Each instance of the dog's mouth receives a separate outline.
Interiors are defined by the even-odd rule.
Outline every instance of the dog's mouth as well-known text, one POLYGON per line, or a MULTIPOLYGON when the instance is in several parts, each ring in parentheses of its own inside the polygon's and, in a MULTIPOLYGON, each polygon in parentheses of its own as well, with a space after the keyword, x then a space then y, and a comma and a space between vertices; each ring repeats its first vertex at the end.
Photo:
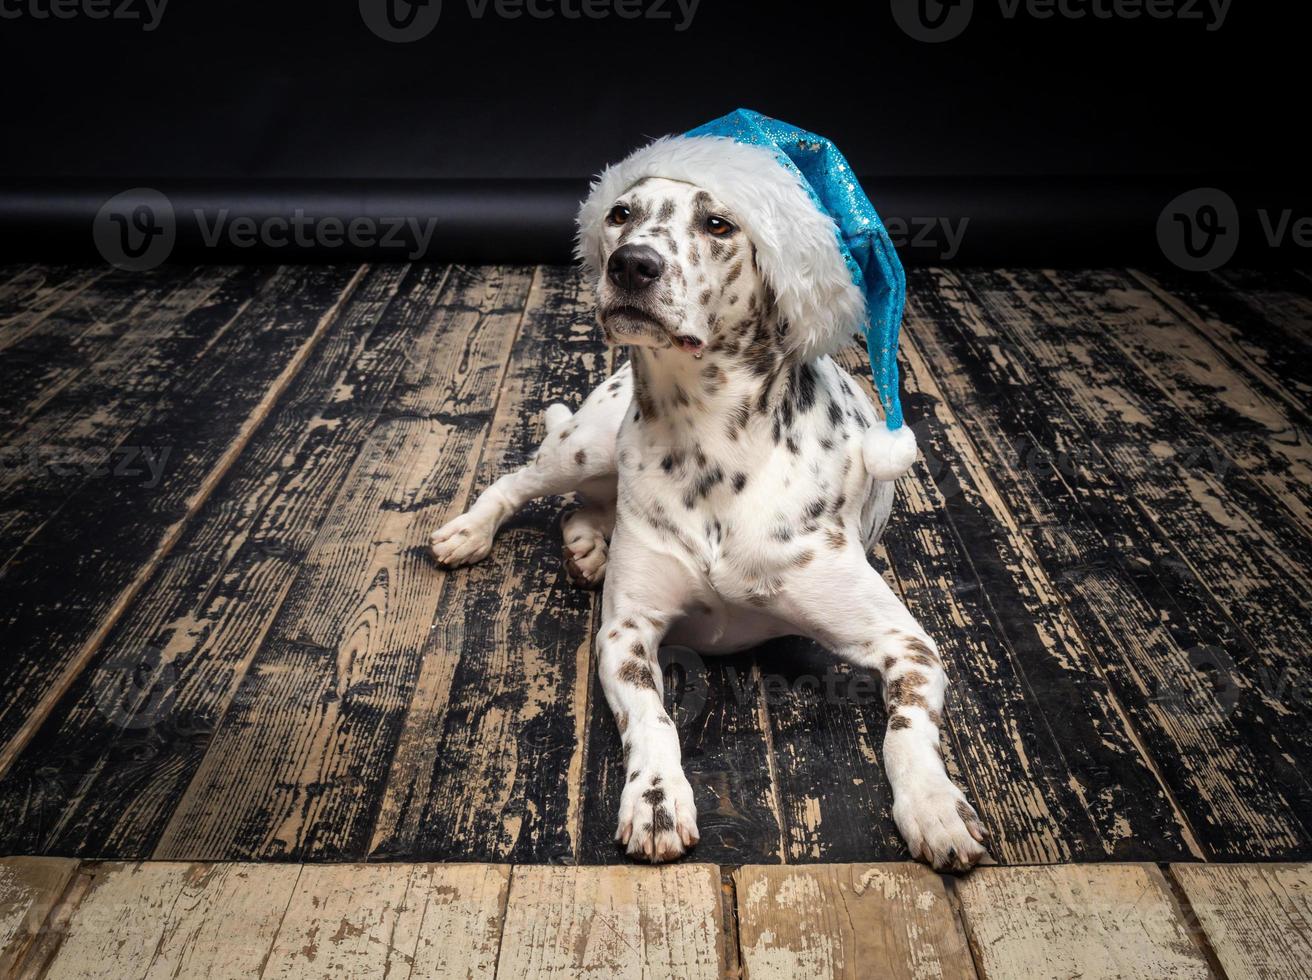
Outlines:
POLYGON ((667 339, 671 345, 695 355, 700 355, 705 347, 704 342, 691 334, 675 332, 662 320, 650 312, 629 304, 618 304, 601 311, 600 321, 608 336, 623 337, 631 335, 624 328, 631 325, 639 325, 648 328, 644 333, 656 332, 667 339))
POLYGON ((610 326, 612 320, 624 321, 653 327, 663 332, 669 332, 665 323, 655 315, 639 307, 628 304, 618 304, 602 310, 601 321, 604 326, 610 326))

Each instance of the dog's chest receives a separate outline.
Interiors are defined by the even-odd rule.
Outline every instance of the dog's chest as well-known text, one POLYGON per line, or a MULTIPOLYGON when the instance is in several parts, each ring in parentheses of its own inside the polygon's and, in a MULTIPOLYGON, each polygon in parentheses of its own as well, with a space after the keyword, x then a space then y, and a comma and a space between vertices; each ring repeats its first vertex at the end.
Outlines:
POLYGON ((844 405, 844 392, 822 385, 819 395, 806 411, 786 414, 787 425, 778 425, 778 412, 755 413, 744 426, 711 413, 688 424, 626 418, 618 438, 619 516, 627 532, 641 535, 646 545, 680 557, 721 598, 751 602, 774 593, 788 572, 843 547, 851 536, 864 537, 862 527, 873 489, 860 464, 860 427, 844 405))

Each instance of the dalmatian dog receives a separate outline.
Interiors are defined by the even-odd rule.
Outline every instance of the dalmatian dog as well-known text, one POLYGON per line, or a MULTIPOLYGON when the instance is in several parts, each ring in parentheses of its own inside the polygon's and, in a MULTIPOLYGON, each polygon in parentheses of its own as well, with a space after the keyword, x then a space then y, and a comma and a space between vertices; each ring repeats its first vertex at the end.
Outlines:
POLYGON ((447 568, 477 562, 488 554, 499 527, 530 499, 574 492, 582 504, 563 519, 564 565, 575 584, 604 587, 602 623, 596 641, 600 680, 623 741, 627 774, 615 835, 630 856, 655 862, 677 859, 699 841, 693 791, 683 772, 677 731, 663 703, 659 645, 682 644, 707 655, 740 651, 782 635, 809 636, 848 662, 881 675, 888 720, 883 746, 896 823, 912 855, 939 869, 967 870, 984 855, 985 829, 969 802, 945 771, 939 748, 945 690, 944 665, 932 640, 865 557, 889 518, 895 486, 869 474, 862 451, 863 433, 880 420, 870 399, 829 355, 807 357, 790 344, 773 289, 759 270, 757 247, 731 206, 694 182, 649 175, 607 201, 592 233, 598 253, 597 319, 607 343, 627 347, 628 360, 573 412, 558 403, 545 412, 546 437, 528 464, 485 488, 470 509, 432 534, 433 554, 447 568))

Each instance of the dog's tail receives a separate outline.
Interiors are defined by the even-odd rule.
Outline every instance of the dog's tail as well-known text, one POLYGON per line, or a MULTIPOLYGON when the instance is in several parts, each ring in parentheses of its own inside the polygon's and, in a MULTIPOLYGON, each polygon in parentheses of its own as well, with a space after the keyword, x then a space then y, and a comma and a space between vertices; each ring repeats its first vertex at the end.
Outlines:
POLYGON ((567 406, 561 403, 553 403, 544 411, 544 422, 548 433, 556 431, 571 419, 573 414, 567 406))

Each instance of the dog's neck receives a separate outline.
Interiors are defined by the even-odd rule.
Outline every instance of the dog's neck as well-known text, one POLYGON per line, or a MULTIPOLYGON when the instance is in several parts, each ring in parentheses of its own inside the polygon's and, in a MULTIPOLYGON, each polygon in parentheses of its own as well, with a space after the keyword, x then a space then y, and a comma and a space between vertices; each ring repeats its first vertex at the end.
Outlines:
POLYGON ((678 348, 630 347, 630 355, 634 376, 634 404, 638 419, 661 443, 692 446, 705 440, 710 433, 721 433, 735 442, 754 419, 772 416, 786 397, 790 375, 802 364, 800 355, 788 349, 774 308, 763 302, 751 313, 734 322, 717 324, 710 341, 698 357, 678 348))

